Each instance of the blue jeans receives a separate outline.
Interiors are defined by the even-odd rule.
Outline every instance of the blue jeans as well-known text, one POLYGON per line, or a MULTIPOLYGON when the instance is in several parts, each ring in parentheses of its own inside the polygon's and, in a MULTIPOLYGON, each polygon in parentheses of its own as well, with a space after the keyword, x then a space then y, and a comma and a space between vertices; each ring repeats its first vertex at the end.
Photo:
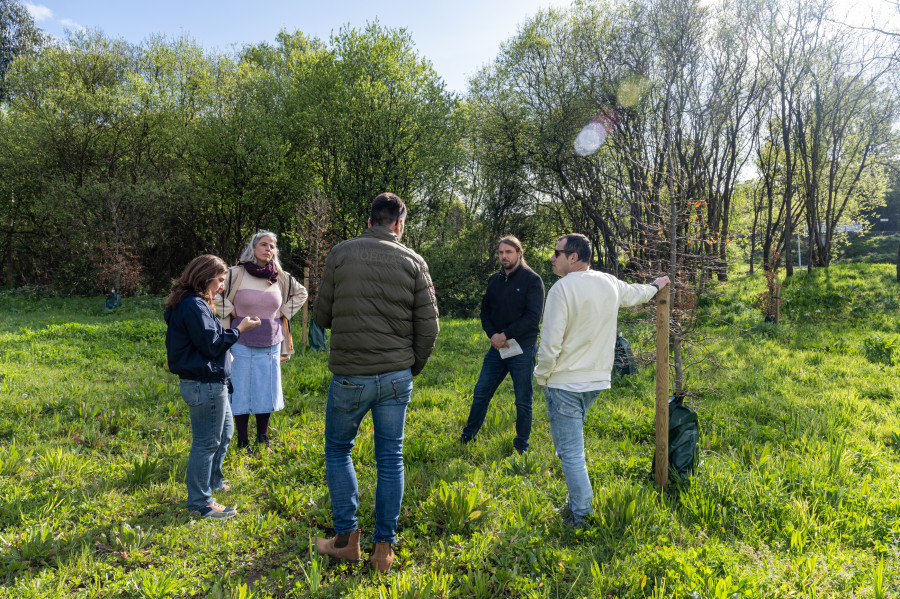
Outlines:
POLYGON ((406 412, 414 383, 410 368, 404 370, 365 376, 333 375, 327 398, 325 430, 325 446, 326 478, 332 504, 333 526, 337 534, 349 533, 357 529, 358 488, 351 451, 364 416, 371 410, 374 429, 374 450, 377 467, 377 481, 375 503, 375 531, 372 542, 396 543, 396 530, 404 488, 403 441, 406 412))
POLYGON ((234 426, 226 383, 206 383, 188 380, 181 380, 180 387, 181 394, 190 411, 192 434, 192 443, 187 466, 186 482, 188 493, 188 510, 198 510, 212 502, 211 490, 218 488, 223 484, 222 466, 228 446, 233 435, 234 426))
POLYGON ((473 400, 466 426, 463 431, 464 436, 474 438, 484 422, 492 397, 508 373, 512 380, 515 397, 516 415, 516 436, 512 444, 518 451, 528 450, 532 421, 533 388, 532 384, 537 345, 523 347, 523 353, 505 360, 501 358, 499 352, 492 346, 485 355, 480 375, 473 392, 473 400))
POLYGON ((584 449, 583 426, 587 414, 600 391, 575 392, 546 387, 544 390, 553 443, 556 451, 560 458, 568 492, 568 506, 577 521, 592 513, 592 489, 586 466, 584 449))

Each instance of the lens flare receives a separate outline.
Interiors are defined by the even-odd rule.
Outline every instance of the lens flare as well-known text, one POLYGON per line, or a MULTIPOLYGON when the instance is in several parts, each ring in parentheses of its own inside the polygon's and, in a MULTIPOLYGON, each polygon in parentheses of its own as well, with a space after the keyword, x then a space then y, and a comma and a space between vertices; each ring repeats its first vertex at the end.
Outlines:
POLYGON ((576 138, 574 144, 574 148, 576 153, 581 156, 587 156, 596 152, 605 140, 606 136, 606 129, 599 123, 591 121, 579 133, 576 138))
POLYGON ((574 142, 574 149, 577 154, 581 156, 587 156, 596 152, 604 142, 607 136, 612 133, 620 120, 617 112, 612 107, 607 107, 600 110, 590 122, 579 132, 574 142))

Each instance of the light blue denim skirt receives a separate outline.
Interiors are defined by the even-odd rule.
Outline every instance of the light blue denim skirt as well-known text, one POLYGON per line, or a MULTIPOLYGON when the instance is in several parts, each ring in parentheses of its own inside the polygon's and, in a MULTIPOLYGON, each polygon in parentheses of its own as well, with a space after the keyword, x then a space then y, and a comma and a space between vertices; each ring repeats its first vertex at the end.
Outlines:
POLYGON ((234 415, 270 413, 284 409, 280 367, 280 343, 267 347, 251 347, 235 343, 230 350, 234 359, 232 367, 232 379, 233 391, 231 408, 234 415))

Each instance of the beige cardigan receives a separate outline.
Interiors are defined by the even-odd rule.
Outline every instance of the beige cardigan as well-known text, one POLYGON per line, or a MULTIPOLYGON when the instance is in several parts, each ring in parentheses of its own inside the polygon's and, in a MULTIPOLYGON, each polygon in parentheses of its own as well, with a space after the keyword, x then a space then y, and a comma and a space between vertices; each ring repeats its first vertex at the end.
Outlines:
POLYGON ((650 300, 658 291, 653 285, 629 284, 605 273, 588 270, 570 272, 551 287, 546 300, 534 378, 540 386, 559 384, 609 381, 613 364, 619 306, 633 306, 650 300))
MULTIPOLYGON (((308 293, 305 287, 294 279, 289 273, 283 271, 278 278, 278 284, 281 288, 282 305, 280 309, 282 316, 282 324, 284 339, 281 352, 283 360, 289 358, 294 352, 288 321, 300 310, 307 300, 308 293)), ((246 271, 243 266, 238 265, 230 268, 225 284, 225 289, 214 298, 216 313, 220 316, 223 327, 228 328, 234 314, 234 306, 232 302, 236 292, 242 288, 246 271)))

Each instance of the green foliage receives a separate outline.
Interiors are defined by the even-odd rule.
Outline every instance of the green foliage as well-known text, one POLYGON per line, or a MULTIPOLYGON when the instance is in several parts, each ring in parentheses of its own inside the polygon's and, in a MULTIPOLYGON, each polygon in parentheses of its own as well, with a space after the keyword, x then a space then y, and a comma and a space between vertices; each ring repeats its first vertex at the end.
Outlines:
POLYGON ((862 353, 870 362, 884 364, 889 366, 894 364, 894 355, 898 348, 898 340, 897 336, 872 335, 865 337, 862 341, 862 353))
POLYGON ((397 576, 391 585, 378 587, 378 599, 422 599, 445 596, 450 589, 453 575, 445 573, 442 569, 437 571, 432 570, 418 577, 412 573, 403 573, 397 576))
POLYGON ((452 532, 465 532, 471 530, 486 514, 490 507, 490 498, 486 496, 480 480, 469 482, 456 481, 451 483, 442 480, 437 482, 430 500, 425 504, 426 515, 443 529, 452 532))
POLYGON ((127 477, 130 484, 137 486, 145 485, 158 477, 161 473, 162 467, 162 463, 158 460, 146 455, 141 457, 136 457, 132 459, 131 470, 127 477))
POLYGON ((100 537, 100 544, 97 544, 98 548, 126 553, 139 551, 145 548, 151 544, 154 538, 152 527, 145 529, 138 525, 132 526, 126 522, 122 522, 111 527, 110 530, 100 537))
POLYGON ((66 539, 62 534, 54 532, 52 528, 42 525, 14 536, 9 541, 4 540, 7 550, 0 558, 0 567, 3 573, 15 575, 18 571, 34 567, 38 567, 48 564, 66 545, 66 539))
POLYGON ((853 236, 843 245, 840 251, 840 261, 886 264, 896 265, 898 249, 900 245, 900 234, 873 234, 853 236))
POLYGON ((132 579, 134 587, 138 594, 144 599, 164 599, 175 596, 182 590, 182 573, 178 568, 173 569, 164 571, 154 570, 143 570, 132 573, 132 579))
MULTIPOLYGON (((424 245, 432 239, 416 239, 414 223, 441 209, 454 185, 460 132, 454 110, 457 104, 429 62, 418 56, 409 33, 372 23, 362 29, 344 28, 325 43, 296 32, 278 34, 278 45, 249 45, 237 57, 205 51, 187 38, 153 37, 136 46, 95 31, 74 32, 63 42, 32 53, 7 43, 2 51, 22 54, 6 73, 9 56, 0 56, 0 139, 0 215, 10 228, 3 236, 5 285, 38 285, 65 294, 107 292, 114 286, 130 295, 149 290, 163 293, 189 260, 204 250, 233 262, 250 233, 261 227, 278 232, 283 263, 296 274, 304 265, 316 272, 329 245, 363 231, 371 199, 388 189, 406 198, 410 211, 407 227, 412 245, 424 245), (29 243, 27 232, 38 221, 43 232, 40 243, 29 243)), ((18 3, 5 0, 0 5, 0 36, 7 40, 9 8, 28 17, 18 3)), ((23 41, 28 35, 25 21, 17 29, 23 41)))
POLYGON ((9 100, 9 90, 6 81, 6 74, 12 63, 18 56, 36 52, 45 41, 45 37, 35 25, 33 18, 23 3, 16 0, 0 0, 0 105, 9 100))
POLYGON ((549 467, 549 465, 542 457, 531 452, 525 452, 524 454, 511 456, 502 461, 503 472, 513 476, 532 476, 546 473, 549 467))
POLYGON ((27 464, 31 462, 32 450, 20 451, 17 444, 13 443, 4 448, 0 448, 0 474, 7 476, 13 475, 17 473, 27 464))

